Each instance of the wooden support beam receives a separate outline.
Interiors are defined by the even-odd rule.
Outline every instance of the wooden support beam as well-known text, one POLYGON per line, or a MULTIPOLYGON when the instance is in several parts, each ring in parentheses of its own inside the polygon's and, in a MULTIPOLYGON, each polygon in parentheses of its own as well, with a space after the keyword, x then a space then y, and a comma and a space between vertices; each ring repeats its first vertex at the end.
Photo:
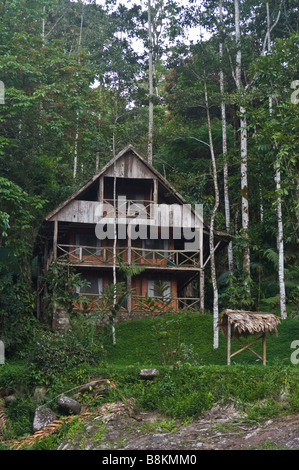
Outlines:
POLYGON ((154 204, 158 204, 158 182, 157 178, 154 178, 154 185, 153 200, 154 204))
POLYGON ((227 363, 229 366, 231 362, 231 358, 238 354, 246 349, 247 349, 259 358, 263 363, 263 365, 266 365, 266 334, 264 333, 253 341, 248 344, 247 344, 239 338, 237 336, 236 338, 243 346, 244 347, 231 354, 231 326, 229 322, 228 321, 227 330, 227 363), (249 346, 251 346, 259 340, 262 340, 263 346, 263 356, 262 356, 255 351, 249 346))
POLYGON ((250 348, 250 346, 258 341, 263 337, 261 336, 255 339, 255 340, 248 344, 244 343, 241 339, 237 337, 236 339, 242 344, 244 345, 244 347, 232 354, 231 357, 232 357, 246 349, 248 349, 254 354, 261 360, 262 360, 262 358, 257 352, 250 348))
POLYGON ((263 336, 262 340, 263 344, 263 365, 266 365, 266 333, 264 333, 263 336))
POLYGON ((98 197, 98 201, 103 202, 104 198, 104 177, 102 176, 100 176, 99 179, 98 197))
POLYGON ((203 312, 204 310, 205 290, 205 276, 204 269, 202 268, 199 273, 199 277, 200 293, 200 308, 203 312))
MULTIPOLYGON (((131 226, 129 223, 127 228, 128 234, 128 265, 130 266, 132 262, 132 252, 131 233, 131 226)), ((132 309, 132 296, 131 291, 128 296, 127 303, 127 307, 128 313, 131 313, 132 309)), ((131 276, 128 276, 127 279, 127 290, 130 291, 132 287, 132 280, 131 276)))
POLYGON ((58 222, 57 218, 55 218, 54 223, 53 244, 53 258, 55 262, 57 258, 57 249, 58 231, 58 222))
POLYGON ((230 322, 228 322, 227 329, 227 365, 230 365, 231 361, 231 326, 230 322))

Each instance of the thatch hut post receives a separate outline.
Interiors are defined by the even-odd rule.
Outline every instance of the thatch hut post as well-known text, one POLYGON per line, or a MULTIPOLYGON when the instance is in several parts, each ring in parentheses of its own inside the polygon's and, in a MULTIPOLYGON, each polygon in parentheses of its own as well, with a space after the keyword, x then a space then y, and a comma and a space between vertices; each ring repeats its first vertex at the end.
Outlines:
POLYGON ((272 313, 262 312, 255 312, 240 310, 234 310, 226 309, 221 314, 218 325, 222 333, 227 336, 227 364, 230 365, 232 357, 247 349, 255 355, 266 365, 266 338, 267 334, 278 334, 277 330, 277 326, 280 322, 280 319, 272 313), (231 338, 234 337, 244 346, 242 348, 231 354, 231 338), (262 357, 250 347, 259 340, 262 340, 262 357), (256 338, 248 344, 241 340, 241 337, 247 337, 250 336, 255 336, 256 338))
POLYGON ((227 328, 227 339, 228 337, 227 346, 227 364, 230 365, 231 355, 231 325, 228 321, 227 328))

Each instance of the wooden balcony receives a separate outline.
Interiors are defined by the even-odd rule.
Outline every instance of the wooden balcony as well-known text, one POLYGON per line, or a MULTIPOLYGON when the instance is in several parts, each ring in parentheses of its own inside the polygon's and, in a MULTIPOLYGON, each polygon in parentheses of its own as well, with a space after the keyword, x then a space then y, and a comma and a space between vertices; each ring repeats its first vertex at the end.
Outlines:
MULTIPOLYGON (((116 266, 119 266, 119 262, 128 265, 132 264, 143 265, 147 268, 176 269, 192 269, 196 270, 200 268, 200 253, 188 250, 175 250, 171 249, 165 250, 159 250, 131 247, 116 247, 116 266)), ((114 252, 113 247, 95 247, 71 245, 67 245, 57 244, 57 259, 63 261, 78 265, 102 267, 107 266, 113 266, 114 258, 114 252)))
MULTIPOLYGON (((186 309, 197 311, 201 310, 200 309, 200 298, 186 297, 181 297, 171 296, 171 301, 170 306, 175 311, 186 309)), ((83 306, 83 303, 81 303, 80 299, 88 299, 88 303, 91 303, 92 306, 96 307, 96 300, 102 296, 99 294, 83 293, 79 295, 78 301, 75 303, 77 307, 83 306)), ((141 299, 144 297, 131 294, 132 302, 131 312, 141 311, 141 299)), ((163 298, 154 296, 156 297, 151 298, 158 303, 160 307, 163 302, 163 298)), ((122 306, 120 310, 127 310, 126 306, 122 306)))
POLYGON ((173 267, 196 267, 200 267, 200 261, 199 252, 196 252, 188 250, 171 250, 173 249, 163 250, 159 249, 159 250, 139 248, 131 247, 132 255, 132 262, 138 264, 142 264, 148 266, 166 266, 170 268, 173 267))
POLYGON ((142 219, 147 219, 151 217, 151 206, 153 203, 153 201, 147 200, 117 199, 114 202, 114 199, 103 199, 104 208, 104 216, 110 218, 114 217, 121 218, 133 218, 138 217, 142 219), (114 205, 117 208, 114 211, 114 205))

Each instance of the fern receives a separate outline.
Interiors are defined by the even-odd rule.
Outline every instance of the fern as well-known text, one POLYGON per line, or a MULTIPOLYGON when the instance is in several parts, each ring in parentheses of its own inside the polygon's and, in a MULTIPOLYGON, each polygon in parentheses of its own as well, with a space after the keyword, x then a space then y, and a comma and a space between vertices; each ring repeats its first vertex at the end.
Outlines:
POLYGON ((273 264, 276 269, 278 269, 279 263, 279 257, 277 252, 271 248, 269 248, 264 252, 264 256, 273 264))
POLYGON ((132 277, 133 277, 140 274, 146 269, 145 266, 139 265, 132 263, 131 265, 127 266, 126 266, 118 260, 119 262, 119 272, 123 278, 132 277))

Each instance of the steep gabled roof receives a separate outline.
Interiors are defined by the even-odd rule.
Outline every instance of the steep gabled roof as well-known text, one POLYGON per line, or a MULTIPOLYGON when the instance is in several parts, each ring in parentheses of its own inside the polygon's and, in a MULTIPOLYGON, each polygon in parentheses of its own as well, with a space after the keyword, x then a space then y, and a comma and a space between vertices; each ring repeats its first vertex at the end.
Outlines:
POLYGON ((50 221, 55 215, 72 201, 75 199, 93 184, 100 176, 106 172, 108 168, 112 167, 119 159, 127 153, 132 152, 135 156, 138 159, 147 167, 166 189, 172 193, 180 202, 182 204, 187 204, 186 200, 178 193, 158 171, 142 157, 138 151, 131 145, 128 145, 112 159, 97 173, 86 183, 47 215, 45 219, 46 221, 50 221))
MULTIPOLYGON (((119 160, 123 156, 128 153, 133 153, 134 156, 141 161, 159 182, 167 191, 173 195, 180 204, 188 204, 188 203, 181 194, 178 193, 169 183, 151 164, 147 162, 137 150, 130 144, 129 144, 113 158, 98 172, 88 181, 68 198, 59 205, 46 216, 45 221, 46 222, 53 220, 53 217, 57 215, 60 211, 79 196, 86 190, 102 175, 119 160)), ((224 232, 214 230, 214 235, 227 243, 231 239, 231 235, 224 232)), ((209 224, 203 219, 204 231, 209 231, 209 224)), ((191 207, 191 211, 195 214, 195 210, 191 207)))

